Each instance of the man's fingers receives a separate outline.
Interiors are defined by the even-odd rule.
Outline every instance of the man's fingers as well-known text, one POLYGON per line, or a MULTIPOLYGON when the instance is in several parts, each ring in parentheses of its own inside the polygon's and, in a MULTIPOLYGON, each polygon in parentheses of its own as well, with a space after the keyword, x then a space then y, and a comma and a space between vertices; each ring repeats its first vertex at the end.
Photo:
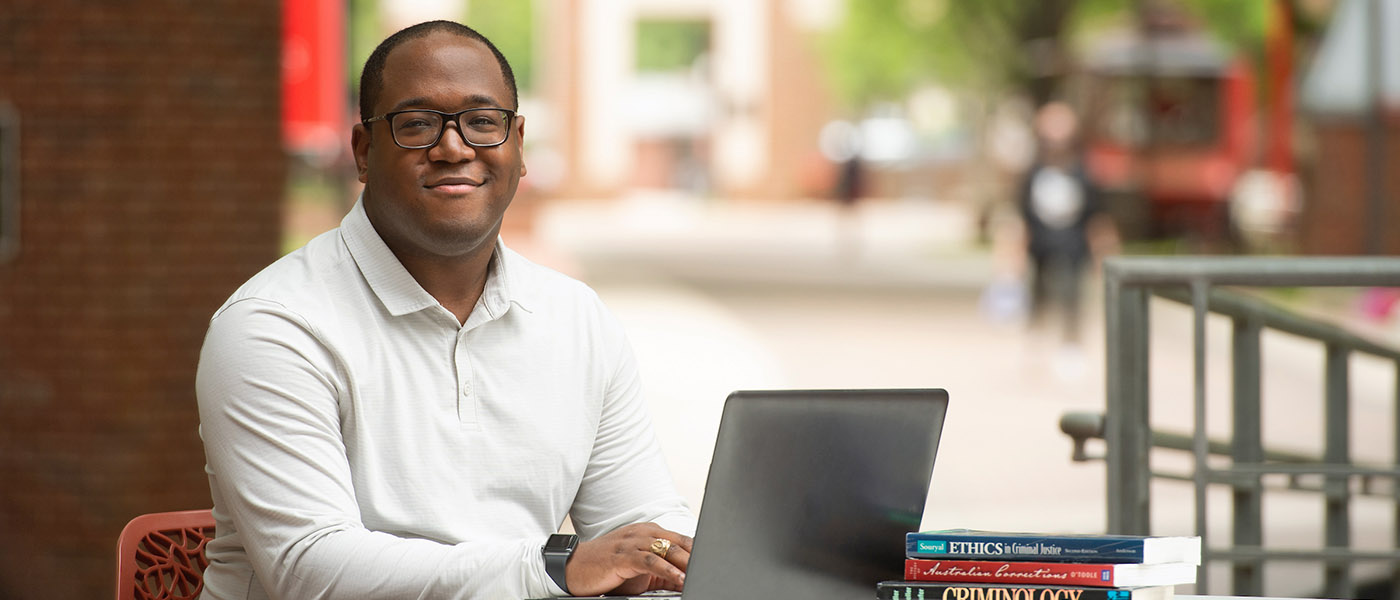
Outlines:
POLYGON ((684 549, 688 553, 692 551, 693 545, 693 538, 689 536, 662 528, 653 524, 648 524, 649 526, 645 534, 651 536, 652 540, 659 539, 664 539, 671 543, 672 548, 678 546, 684 549))
POLYGON ((664 558, 648 550, 643 556, 642 561, 646 573, 662 578, 679 591, 683 585, 685 576, 684 570, 671 562, 670 557, 664 558))
POLYGON ((653 539, 644 549, 649 552, 661 556, 684 572, 687 568, 693 545, 693 539, 686 535, 660 529, 659 536, 653 539), (663 547, 664 551, 658 553, 657 548, 658 544, 663 547))
POLYGON ((677 543, 673 544, 665 559, 682 571, 688 571, 688 566, 691 555, 689 549, 677 543))
POLYGON ((681 546, 686 552, 688 555, 693 550, 693 538, 680 533, 670 532, 666 532, 670 535, 666 536, 675 544, 681 546))
MULTIPOLYGON (((676 541, 666 538, 655 538, 644 550, 649 553, 663 559, 684 572, 687 569, 691 553, 687 545, 683 545, 682 541, 676 541), (663 553, 657 551, 657 540, 665 540, 670 545, 660 545, 665 549, 663 553)), ((678 537, 689 539, 677 534, 678 537)))

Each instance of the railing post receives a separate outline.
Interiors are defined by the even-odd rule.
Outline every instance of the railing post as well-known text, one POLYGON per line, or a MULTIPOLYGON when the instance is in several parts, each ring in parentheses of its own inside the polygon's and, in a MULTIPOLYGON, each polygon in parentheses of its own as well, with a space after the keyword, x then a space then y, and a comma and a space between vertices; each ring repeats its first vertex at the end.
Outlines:
MULTIPOLYGON (((1395 370, 1395 382, 1393 402, 1394 426, 1392 436, 1395 454, 1395 464, 1400 466, 1400 361, 1394 362, 1395 370)), ((1395 500, 1393 525, 1394 531, 1394 547, 1400 548, 1400 478, 1392 480, 1391 485, 1395 500)), ((1392 565, 1391 595, 1392 600, 1400 600, 1400 561, 1392 565)))
POLYGON ((1190 286, 1193 314, 1193 433, 1192 440, 1195 519, 1196 534, 1201 538, 1202 552, 1202 564, 1198 571, 1196 589, 1206 594, 1210 588, 1210 554, 1212 547, 1208 529, 1208 491, 1210 472, 1206 411, 1206 378, 1207 374, 1206 347, 1209 281, 1204 278, 1192 279, 1190 286))
MULTIPOLYGON (((1261 416, 1261 325, 1255 317, 1233 319, 1232 356, 1232 416, 1233 426, 1232 459, 1237 464, 1248 463, 1257 464, 1263 462, 1261 416)), ((1232 486, 1233 522, 1233 546, 1262 546, 1262 477, 1237 475, 1232 486)), ((1259 596, 1263 594, 1264 577, 1261 560, 1235 560, 1232 571, 1232 596, 1259 596)))
MULTIPOLYGON (((1329 343, 1326 347, 1325 370, 1325 439, 1324 462, 1330 465, 1349 465, 1349 373, 1348 366, 1349 350, 1345 346, 1329 343)), ((1325 501, 1324 520, 1325 548, 1346 551, 1350 545, 1349 496, 1349 478, 1344 475, 1330 475, 1325 477, 1324 492, 1325 501)), ((1352 584, 1348 562, 1344 559, 1329 559, 1324 566, 1324 593, 1331 598, 1352 598, 1352 584)))
POLYGON ((1114 349, 1107 354, 1107 399, 1105 426, 1107 483, 1107 531, 1111 533, 1149 535, 1150 434, 1148 406, 1148 293, 1143 287, 1125 287, 1116 275, 1116 269, 1110 264, 1105 269, 1105 295, 1107 348, 1114 349))

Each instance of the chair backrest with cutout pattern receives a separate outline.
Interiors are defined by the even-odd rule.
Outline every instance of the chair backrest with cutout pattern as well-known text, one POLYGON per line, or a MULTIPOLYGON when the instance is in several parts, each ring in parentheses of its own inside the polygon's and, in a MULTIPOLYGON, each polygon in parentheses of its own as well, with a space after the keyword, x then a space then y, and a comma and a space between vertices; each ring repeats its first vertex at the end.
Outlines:
POLYGON ((118 543, 117 600, 192 600, 198 597, 203 588, 203 571, 209 565, 204 553, 206 542, 214 537, 214 522, 210 509, 145 514, 132 519, 121 532, 118 543))

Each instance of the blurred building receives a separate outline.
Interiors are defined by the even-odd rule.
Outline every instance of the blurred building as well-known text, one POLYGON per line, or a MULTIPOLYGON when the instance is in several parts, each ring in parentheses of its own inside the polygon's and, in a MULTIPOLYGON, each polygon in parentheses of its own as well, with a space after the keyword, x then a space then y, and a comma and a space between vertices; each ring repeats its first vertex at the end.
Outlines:
POLYGON ((1312 119, 1316 140, 1315 169, 1308 181, 1300 229, 1301 243, 1305 252, 1323 254, 1362 254, 1370 251, 1400 255, 1400 187, 1400 36, 1400 3, 1388 0, 1340 0, 1302 87, 1302 106, 1312 119))
POLYGON ((142 0, 114 3, 59 1, 0 3, 0 101, 9 117, 0 124, 0 217, 5 249, 0 262, 0 599, 112 597, 116 538, 125 521, 140 513, 210 506, 193 386, 197 356, 210 315, 239 284, 278 256, 284 172, 279 109, 281 2, 220 3, 142 0))
POLYGON ((557 154, 554 196, 612 198, 632 189, 667 189, 730 197, 785 198, 803 196, 803 181, 818 156, 817 137, 831 110, 812 55, 801 33, 839 10, 839 3, 822 0, 558 0, 541 12, 544 114, 530 122, 532 138, 557 154))
POLYGON ((1217 239, 1227 237, 1231 191, 1255 157, 1255 86, 1250 65, 1195 24, 1176 22, 1148 23, 1142 30, 1104 35, 1084 59, 1091 90, 1084 109, 1087 117, 1085 152, 1090 175, 1108 195, 1107 207, 1123 233, 1131 238, 1189 233, 1217 239))

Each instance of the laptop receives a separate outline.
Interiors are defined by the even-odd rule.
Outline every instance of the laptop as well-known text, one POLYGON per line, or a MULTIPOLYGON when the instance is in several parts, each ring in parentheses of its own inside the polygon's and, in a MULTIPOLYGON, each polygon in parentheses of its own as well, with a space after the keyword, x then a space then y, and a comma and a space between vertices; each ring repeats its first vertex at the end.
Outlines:
MULTIPOLYGON (((804 600, 865 600, 874 597, 877 582, 903 578, 905 533, 919 529, 947 407, 948 393, 940 389, 901 390, 813 390, 737 391, 727 398, 721 418, 686 579, 685 600, 799 599, 804 600)), ((654 593, 637 598, 658 598, 654 593)))

